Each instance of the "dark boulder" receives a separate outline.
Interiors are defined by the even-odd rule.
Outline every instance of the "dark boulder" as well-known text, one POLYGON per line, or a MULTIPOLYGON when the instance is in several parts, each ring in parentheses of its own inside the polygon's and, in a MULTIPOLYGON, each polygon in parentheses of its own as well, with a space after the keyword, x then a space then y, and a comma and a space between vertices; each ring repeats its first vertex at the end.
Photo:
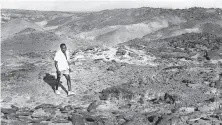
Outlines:
POLYGON ((73 125, 85 125, 84 117, 80 114, 74 113, 73 113, 70 119, 73 125))
POLYGON ((94 101, 88 106, 87 111, 89 112, 97 110, 96 109, 101 103, 102 102, 96 100, 94 101))

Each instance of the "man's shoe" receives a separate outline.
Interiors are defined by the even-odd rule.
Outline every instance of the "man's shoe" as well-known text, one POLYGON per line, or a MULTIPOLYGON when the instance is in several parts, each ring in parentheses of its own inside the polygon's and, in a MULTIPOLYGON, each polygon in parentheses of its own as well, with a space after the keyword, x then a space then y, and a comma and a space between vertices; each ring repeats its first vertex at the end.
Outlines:
POLYGON ((59 90, 55 90, 55 92, 58 96, 59 95, 61 94, 59 90))
POLYGON ((68 97, 70 95, 74 95, 75 93, 71 91, 68 91, 68 97))

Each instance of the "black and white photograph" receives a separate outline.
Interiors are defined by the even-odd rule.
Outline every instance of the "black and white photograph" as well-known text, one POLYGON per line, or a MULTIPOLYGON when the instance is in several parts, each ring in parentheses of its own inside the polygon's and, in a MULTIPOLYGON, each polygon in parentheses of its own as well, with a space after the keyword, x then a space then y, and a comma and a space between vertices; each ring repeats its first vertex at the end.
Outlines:
POLYGON ((1 118, 1 125, 222 125, 222 24, 222 0, 1 0, 0 4, 1 18, 1 96, 0 100, 1 118))

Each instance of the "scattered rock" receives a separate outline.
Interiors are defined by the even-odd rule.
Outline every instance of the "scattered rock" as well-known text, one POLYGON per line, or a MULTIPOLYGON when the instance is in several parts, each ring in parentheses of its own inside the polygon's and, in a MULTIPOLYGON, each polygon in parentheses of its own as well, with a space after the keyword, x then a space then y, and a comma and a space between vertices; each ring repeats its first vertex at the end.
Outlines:
POLYGON ((216 83, 214 82, 212 82, 208 85, 211 87, 215 87, 216 83))
POLYGON ((125 123, 127 121, 125 120, 121 118, 122 119, 117 119, 117 121, 118 125, 121 125, 125 123))
POLYGON ((10 125, 28 125, 28 123, 19 121, 14 121, 10 122, 10 125))
POLYGON ((73 115, 72 113, 71 120, 72 124, 75 125, 85 125, 84 119, 82 115, 75 113, 73 115))
POLYGON ((213 97, 207 100, 204 101, 210 103, 212 102, 215 102, 217 100, 215 99, 217 98, 213 97))
POLYGON ((84 117, 86 121, 92 123, 96 121, 97 121, 97 117, 89 115, 90 114, 84 114, 84 117))
POLYGON ((119 109, 128 109, 133 105, 131 104, 125 104, 127 105, 120 106, 119 109))
POLYGON ((219 109, 220 105, 219 103, 215 102, 211 103, 207 105, 205 105, 198 107, 198 109, 199 111, 204 112, 212 111, 218 109, 219 109))
POLYGON ((53 115, 51 113, 47 111, 42 109, 43 108, 38 108, 40 109, 37 109, 33 112, 32 117, 35 118, 41 118, 46 117, 50 117, 53 115))
POLYGON ((196 108, 194 107, 181 107, 179 110, 180 113, 185 113, 186 114, 194 112, 196 108))
POLYGON ((99 95, 100 100, 109 100, 110 98, 114 98, 118 100, 118 99, 122 98, 128 100, 132 100, 134 94, 131 91, 124 88, 121 88, 117 86, 115 86, 102 90, 100 97, 99 95))
POLYGON ((220 89, 221 87, 221 81, 219 80, 215 82, 215 88, 220 89))
POLYGON ((40 117, 42 118, 31 119, 30 123, 39 123, 45 121, 49 121, 49 120, 53 118, 51 117, 40 117))
POLYGON ((9 114, 16 113, 16 109, 12 108, 11 109, 5 108, 1 108, 1 112, 5 114, 9 114))
POLYGON ((54 123, 69 123, 71 121, 68 120, 68 116, 67 118, 63 117, 56 117, 51 120, 53 124, 54 123))
POLYGON ((42 104, 38 106, 33 109, 39 109, 40 108, 44 109, 51 108, 58 108, 58 107, 52 104, 42 104))
POLYGON ((131 57, 134 57, 135 58, 139 56, 138 54, 131 52, 130 52, 127 54, 131 57))
POLYGON ((23 122, 30 123, 32 122, 32 119, 28 116, 17 116, 18 120, 23 122))
POLYGON ((208 85, 210 86, 210 82, 208 81, 204 81, 203 84, 208 85))
POLYGON ((13 105, 11 105, 11 108, 17 111, 19 110, 19 108, 13 105))
POLYGON ((113 66, 109 66, 107 69, 107 71, 115 72, 116 68, 113 66))
POLYGON ((4 117, 4 113, 1 112, 1 118, 4 117))
POLYGON ((117 52, 116 53, 117 56, 121 56, 125 55, 127 51, 122 48, 118 48, 117 52))
POLYGON ((99 63, 103 62, 103 59, 96 59, 95 58, 94 63, 99 63))
POLYGON ((7 97, 1 102, 3 102, 7 103, 11 101, 13 99, 11 97, 7 97))
MULTIPOLYGON (((115 125, 115 121, 111 118, 99 118, 96 122, 96 124, 101 125, 115 125)), ((116 123, 117 123, 117 122, 116 121, 116 123)))
POLYGON ((34 123, 31 125, 48 125, 48 123, 34 123))
POLYGON ((5 119, 13 120, 17 120, 16 115, 15 113, 11 114, 6 114, 5 117, 6 115, 5 119))
POLYGON ((24 108, 19 108, 19 111, 24 112, 31 112, 31 109, 27 107, 22 107, 24 108))
POLYGON ((1 125, 7 125, 9 124, 1 119, 1 125))
POLYGON ((101 103, 102 102, 96 100, 94 101, 88 106, 87 110, 88 112, 92 112, 96 110, 96 109, 101 103))
POLYGON ((164 100, 166 103, 174 104, 177 99, 177 96, 176 95, 172 95, 168 93, 165 93, 164 100))
POLYGON ((212 88, 210 92, 210 93, 215 94, 216 94, 218 90, 216 89, 218 88, 212 88))
POLYGON ((201 84, 187 84, 187 86, 192 88, 195 89, 202 86, 201 84))
POLYGON ((16 115, 21 116, 28 116, 32 115, 32 112, 28 111, 20 111, 16 112, 16 115))
POLYGON ((62 108, 60 108, 60 110, 63 114, 64 113, 76 112, 75 107, 71 105, 68 105, 62 108))

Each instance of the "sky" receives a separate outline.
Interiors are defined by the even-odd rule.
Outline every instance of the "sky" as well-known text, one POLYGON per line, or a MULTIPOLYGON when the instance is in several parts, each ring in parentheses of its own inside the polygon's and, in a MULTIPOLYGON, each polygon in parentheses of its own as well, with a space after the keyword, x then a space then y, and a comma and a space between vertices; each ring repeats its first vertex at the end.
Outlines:
POLYGON ((166 8, 171 8, 175 9, 180 8, 180 9, 194 7, 216 8, 222 8, 222 0, 1 0, 1 8, 4 9, 21 9, 34 10, 55 11, 98 11, 107 9, 126 8, 134 8, 145 7, 166 8))

